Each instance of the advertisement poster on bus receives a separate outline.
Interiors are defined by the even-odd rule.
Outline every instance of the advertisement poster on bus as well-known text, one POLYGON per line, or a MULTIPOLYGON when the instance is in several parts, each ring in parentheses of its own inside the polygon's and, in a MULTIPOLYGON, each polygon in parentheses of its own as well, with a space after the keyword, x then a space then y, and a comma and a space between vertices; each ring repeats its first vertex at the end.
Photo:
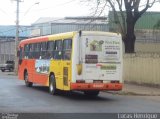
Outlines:
POLYGON ((120 55, 121 51, 121 41, 115 37, 100 37, 96 36, 98 37, 88 37, 84 39, 86 39, 84 43, 85 43, 86 48, 83 49, 83 52, 85 52, 85 72, 93 79, 108 79, 108 80, 112 79, 116 79, 117 76, 118 78, 120 71, 121 63, 120 63, 122 59, 121 59, 120 55))
POLYGON ((39 73, 48 74, 49 72, 49 64, 50 64, 49 60, 36 60, 35 67, 37 73, 39 73))

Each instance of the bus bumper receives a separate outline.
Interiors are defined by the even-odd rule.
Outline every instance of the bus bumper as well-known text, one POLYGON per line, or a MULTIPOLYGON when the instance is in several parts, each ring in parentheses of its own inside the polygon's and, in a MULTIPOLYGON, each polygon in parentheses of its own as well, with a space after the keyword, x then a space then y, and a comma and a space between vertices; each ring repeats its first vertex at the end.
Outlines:
POLYGON ((99 90, 114 91, 118 91, 122 90, 123 85, 121 84, 123 83, 71 83, 71 90, 83 90, 81 91, 86 90, 99 90))

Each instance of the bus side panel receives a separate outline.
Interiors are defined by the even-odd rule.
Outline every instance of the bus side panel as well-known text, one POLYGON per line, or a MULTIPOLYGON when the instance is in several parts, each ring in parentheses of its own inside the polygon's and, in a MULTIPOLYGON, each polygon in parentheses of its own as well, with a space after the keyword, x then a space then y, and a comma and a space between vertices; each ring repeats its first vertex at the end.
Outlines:
POLYGON ((81 76, 79 75, 78 74, 77 68, 77 64, 79 64, 78 60, 79 58, 79 44, 78 44, 80 39, 77 33, 74 38, 72 44, 73 42, 72 53, 72 67, 71 65, 72 69, 72 76, 71 83, 75 83, 77 78, 77 76, 79 76, 79 79, 83 79, 82 78, 83 73, 81 76))
POLYGON ((29 79, 30 82, 34 82, 34 75, 35 69, 34 71, 35 67, 35 60, 33 59, 28 59, 26 65, 29 79))
POLYGON ((70 61, 63 61, 63 80, 64 90, 70 90, 71 74, 72 70, 71 68, 72 64, 71 66, 72 62, 70 61))
POLYGON ((63 76, 62 65, 62 61, 60 60, 51 60, 50 71, 51 72, 53 72, 56 80, 56 88, 62 90, 63 90, 64 86, 63 85, 63 76))
POLYGON ((40 84, 44 86, 47 86, 48 84, 48 74, 39 74, 35 72, 34 77, 34 83, 36 83, 40 84))
POLYGON ((27 61, 24 59, 23 58, 21 62, 20 60, 18 63, 18 77, 20 80, 24 80, 24 72, 26 65, 27 61))
POLYGON ((40 84, 44 86, 48 86, 48 81, 49 69, 50 61, 48 60, 39 59, 35 60, 35 65, 33 73, 34 71, 34 83, 36 83, 40 84))
POLYGON ((18 64, 19 65, 18 70, 18 76, 20 80, 24 80, 24 71, 26 70, 28 74, 29 80, 31 82, 35 81, 33 80, 34 78, 34 72, 35 60, 33 59, 23 59, 20 64, 20 60, 18 64))

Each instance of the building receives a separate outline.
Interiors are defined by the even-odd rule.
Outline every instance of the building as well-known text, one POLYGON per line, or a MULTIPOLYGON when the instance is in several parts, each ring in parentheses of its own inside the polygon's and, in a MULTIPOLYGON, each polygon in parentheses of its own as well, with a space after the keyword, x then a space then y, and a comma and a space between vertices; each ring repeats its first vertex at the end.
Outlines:
POLYGON ((49 18, 45 17, 47 18, 39 18, 36 22, 32 24, 32 29, 31 36, 40 36, 52 34, 67 32, 74 31, 84 30, 101 31, 108 31, 109 29, 108 30, 107 18, 105 17, 74 17, 56 18, 49 18))
MULTIPOLYGON (((32 37, 47 35, 60 33, 65 32, 75 31, 84 30, 103 31, 109 31, 106 17, 74 17, 56 18, 49 18, 47 17, 43 18, 44 17, 40 18, 34 23, 30 26, 20 26, 19 31, 19 39, 22 40, 27 38, 32 37)), ((0 26, 0 63, 4 63, 7 60, 14 60, 15 54, 15 42, 16 26, 0 26)))
MULTIPOLYGON (((0 26, 0 63, 4 63, 7 60, 14 60, 15 54, 15 40, 16 30, 16 26, 0 26)), ((20 26, 19 31, 19 40, 22 40, 28 38, 30 35, 29 26, 20 26)))

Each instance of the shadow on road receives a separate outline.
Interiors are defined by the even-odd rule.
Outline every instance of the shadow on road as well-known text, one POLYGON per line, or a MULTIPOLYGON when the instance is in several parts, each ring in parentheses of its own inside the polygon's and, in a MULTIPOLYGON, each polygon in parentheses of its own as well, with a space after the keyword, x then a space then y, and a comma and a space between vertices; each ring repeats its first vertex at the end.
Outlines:
MULTIPOLYGON (((88 96, 83 94, 83 92, 77 91, 62 91, 58 90, 57 94, 52 97, 57 96, 59 96, 73 100, 82 100, 97 101, 116 101, 113 99, 109 98, 105 96, 104 98, 101 94, 100 92, 99 96, 93 97, 95 96, 88 96)), ((48 87, 40 86, 33 86, 32 88, 36 90, 44 92, 49 94, 48 87)), ((103 95, 105 94, 104 92, 103 95)))

